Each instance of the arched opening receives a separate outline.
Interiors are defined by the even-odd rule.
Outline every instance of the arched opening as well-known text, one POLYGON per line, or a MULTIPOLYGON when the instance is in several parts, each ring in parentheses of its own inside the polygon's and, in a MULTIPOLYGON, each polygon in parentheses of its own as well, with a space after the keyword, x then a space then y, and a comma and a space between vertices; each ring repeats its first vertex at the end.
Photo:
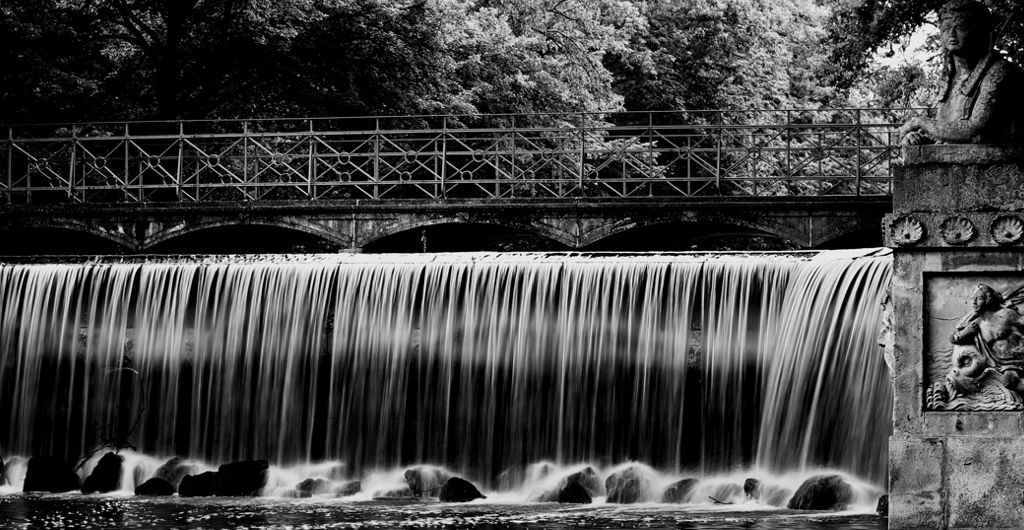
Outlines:
POLYGON ((884 246, 881 223, 877 223, 866 227, 862 227, 858 229, 826 241, 822 244, 815 248, 830 249, 864 248, 879 247, 884 246))
POLYGON ((0 255, 7 256, 73 255, 117 255, 127 253, 128 249, 115 241, 99 235, 76 229, 48 227, 34 227, 32 228, 12 228, 0 232, 0 255))
POLYGON ((145 249, 145 253, 164 254, 254 254, 277 253, 332 253, 341 250, 340 245, 298 230, 275 226, 266 225, 244 224, 246 225, 228 225, 205 228, 187 232, 170 238, 145 249))
POLYGON ((374 240, 363 248, 364 252, 371 253, 461 252, 483 251, 488 252, 564 251, 570 248, 543 235, 519 229, 498 225, 471 223, 447 223, 409 229, 374 240))
POLYGON ((802 249, 800 245, 788 239, 762 231, 740 226, 710 222, 693 223, 683 222, 671 222, 638 227, 603 238, 584 248, 589 251, 634 252, 651 251, 677 252, 682 251, 788 251, 802 249))

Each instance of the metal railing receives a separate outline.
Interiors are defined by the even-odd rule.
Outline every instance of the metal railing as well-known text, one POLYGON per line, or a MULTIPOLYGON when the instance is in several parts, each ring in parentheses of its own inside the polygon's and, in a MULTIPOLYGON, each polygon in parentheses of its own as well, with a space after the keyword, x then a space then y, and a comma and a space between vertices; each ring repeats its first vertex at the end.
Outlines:
POLYGON ((373 117, 218 121, 128 122, 7 126, 0 150, 4 176, 0 185, 0 204, 327 201, 410 199, 431 200, 620 200, 633 198, 875 196, 890 194, 892 162, 899 152, 895 130, 907 110, 850 109, 792 110, 761 111, 707 111, 600 114, 549 114, 373 117))

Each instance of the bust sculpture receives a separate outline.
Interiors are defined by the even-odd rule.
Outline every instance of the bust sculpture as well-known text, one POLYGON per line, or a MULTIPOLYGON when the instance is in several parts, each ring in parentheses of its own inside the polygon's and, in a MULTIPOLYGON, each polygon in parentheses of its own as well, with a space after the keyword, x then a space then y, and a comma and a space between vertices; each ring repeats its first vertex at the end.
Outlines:
POLYGON ((1011 144, 1024 142, 1024 86, 1020 69, 1000 56, 993 48, 995 22, 988 8, 975 0, 951 0, 940 10, 939 17, 942 44, 946 52, 946 80, 936 119, 913 118, 900 129, 901 141, 907 145, 919 145, 936 143, 957 144, 1011 144))

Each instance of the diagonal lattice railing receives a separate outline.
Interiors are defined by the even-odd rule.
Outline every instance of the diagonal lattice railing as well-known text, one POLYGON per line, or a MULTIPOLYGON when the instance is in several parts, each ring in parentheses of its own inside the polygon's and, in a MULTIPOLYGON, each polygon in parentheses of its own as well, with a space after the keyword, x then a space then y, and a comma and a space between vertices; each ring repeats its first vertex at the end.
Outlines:
POLYGON ((895 123, 907 113, 903 110, 834 109, 822 110, 648 112, 642 113, 376 117, 223 121, 129 122, 7 127, 1 150, 0 204, 305 201, 450 200, 625 200, 636 198, 875 196, 890 194, 892 162, 899 152, 895 123))

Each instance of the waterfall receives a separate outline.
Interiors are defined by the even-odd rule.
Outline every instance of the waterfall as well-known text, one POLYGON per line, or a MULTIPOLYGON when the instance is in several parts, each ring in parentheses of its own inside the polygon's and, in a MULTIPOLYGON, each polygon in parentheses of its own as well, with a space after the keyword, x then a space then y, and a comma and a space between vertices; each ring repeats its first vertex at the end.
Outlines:
POLYGON ((822 467, 842 470, 879 484, 884 480, 892 394, 877 337, 881 322, 881 298, 889 282, 891 259, 884 250, 793 254, 571 255, 567 254, 334 255, 83 260, 77 263, 7 263, 0 269, 0 455, 52 454, 77 459, 102 444, 129 445, 146 454, 188 456, 213 462, 263 457, 281 465, 340 459, 354 473, 420 462, 441 464, 488 482, 506 468, 542 461, 612 464, 636 459, 659 469, 722 472, 753 466, 780 473, 822 467))

